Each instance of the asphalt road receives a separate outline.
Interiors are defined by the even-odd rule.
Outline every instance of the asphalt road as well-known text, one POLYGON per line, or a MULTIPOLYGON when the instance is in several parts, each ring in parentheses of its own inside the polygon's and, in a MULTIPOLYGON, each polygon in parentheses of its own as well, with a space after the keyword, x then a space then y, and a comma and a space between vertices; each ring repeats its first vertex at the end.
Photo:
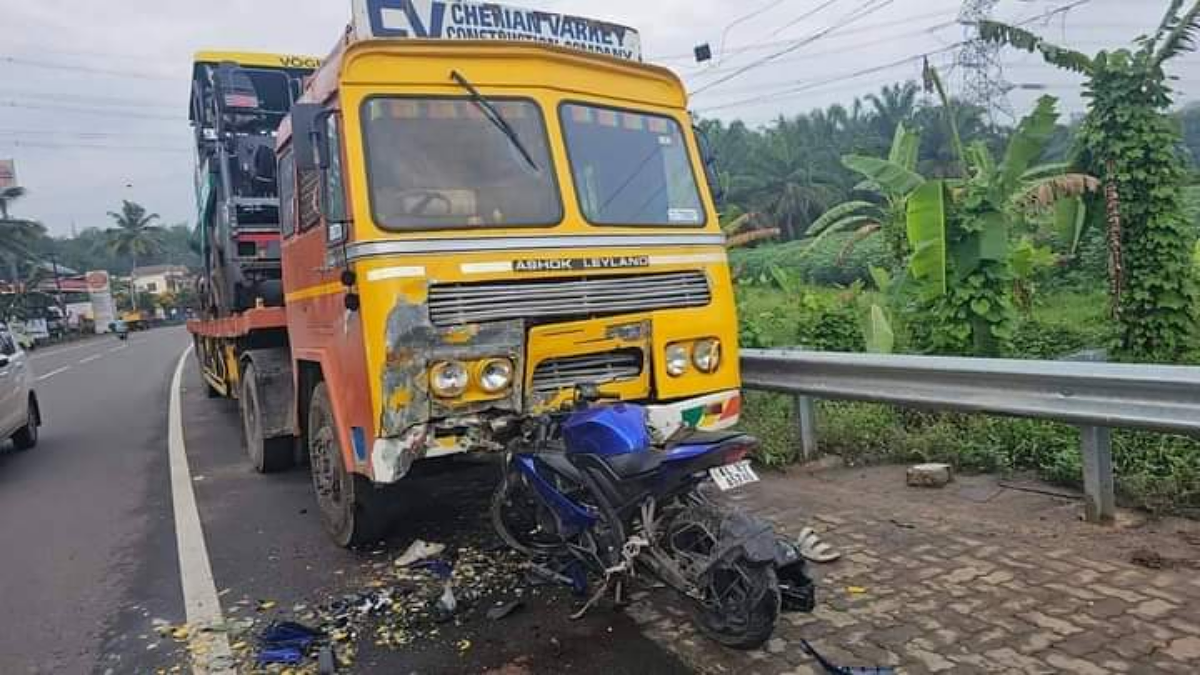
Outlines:
MULTIPOLYGON (((182 328, 136 333, 127 345, 105 338, 33 353, 45 420, 40 446, 28 453, 0 452, 0 673, 148 672, 186 663, 185 642, 161 635, 155 627, 186 622, 168 456, 168 405, 172 373, 189 340, 182 328)), ((448 544, 452 556, 473 550, 499 560, 501 555, 487 523, 486 505, 497 471, 487 460, 453 458, 425 463, 395 492, 395 525, 387 540, 360 552, 339 549, 327 539, 317 519, 307 471, 302 467, 269 476, 255 474, 242 454, 236 403, 206 397, 192 358, 183 369, 180 402, 187 463, 220 610, 227 622, 307 618, 302 609, 327 608, 350 595, 377 587, 391 576, 391 561, 417 537, 448 544)), ((687 669, 665 650, 642 636, 628 617, 609 607, 598 608, 578 622, 566 619, 579 601, 557 587, 516 588, 527 585, 515 577, 495 594, 475 601, 480 611, 460 613, 453 621, 417 628, 413 640, 401 648, 381 646, 367 629, 351 638, 356 645, 353 664, 338 672, 681 673, 687 669), (481 616, 488 603, 510 599, 519 592, 524 606, 509 617, 495 622, 481 616)))
POLYGON ((110 630, 124 620, 179 617, 182 609, 175 552, 170 490, 166 480, 165 407, 172 364, 187 341, 182 329, 135 334, 127 343, 105 337, 31 353, 31 364, 41 378, 36 386, 45 422, 38 447, 18 454, 6 447, 0 455, 0 624, 0 673, 81 673, 113 666, 116 672, 129 672, 122 662, 133 658, 148 668, 176 660, 170 644, 147 651, 145 644, 112 650, 110 630))

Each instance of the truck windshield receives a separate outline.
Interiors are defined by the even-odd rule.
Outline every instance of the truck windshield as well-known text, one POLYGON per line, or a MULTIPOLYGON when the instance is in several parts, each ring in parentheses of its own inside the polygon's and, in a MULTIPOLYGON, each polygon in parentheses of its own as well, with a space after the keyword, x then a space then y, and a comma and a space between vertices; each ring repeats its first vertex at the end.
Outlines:
POLYGON ((665 116, 573 103, 561 105, 562 125, 581 210, 589 222, 602 225, 652 225, 699 226, 705 222, 704 211, 681 128, 675 120, 665 116))
POLYGON ((376 97, 364 102, 363 121, 372 211, 376 223, 388 229, 423 229, 555 225, 562 219, 562 207, 554 177, 545 127, 539 108, 530 100, 488 99, 511 128, 533 161, 532 165, 472 99, 459 97, 428 98, 376 97))

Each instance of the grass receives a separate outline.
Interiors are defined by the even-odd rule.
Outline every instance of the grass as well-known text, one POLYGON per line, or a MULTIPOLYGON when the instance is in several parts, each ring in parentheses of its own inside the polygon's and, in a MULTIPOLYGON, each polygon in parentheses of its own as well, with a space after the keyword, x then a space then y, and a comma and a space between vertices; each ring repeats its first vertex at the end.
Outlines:
MULTIPOLYGON (((1078 431, 1067 424, 981 415, 917 412, 879 404, 822 401, 818 403, 818 444, 823 454, 838 455, 850 466, 890 463, 945 462, 966 473, 1010 473, 1032 471, 1051 483, 1081 488, 1082 468, 1078 431)), ((1143 432, 1117 431, 1112 439, 1117 492, 1123 504, 1155 512, 1200 515, 1200 440, 1178 436, 1143 432)), ((755 459, 767 467, 780 468, 797 461, 797 430, 790 397, 749 391, 742 426, 763 442, 755 459)))
MULTIPOLYGON (((1078 431, 1067 424, 969 414, 916 412, 885 405, 824 401, 818 403, 818 441, 823 453, 839 455, 850 465, 943 461, 965 472, 1034 472, 1052 483, 1079 487, 1082 473, 1078 431)), ((1124 504, 1153 511, 1200 515, 1200 440, 1163 434, 1121 431, 1114 432, 1114 462, 1118 492, 1124 504)), ((1029 316, 1022 319, 1016 337, 1025 353, 1015 356, 1052 358, 1080 349, 1106 346, 1111 331, 1104 291, 1044 294, 1029 316)), ((791 397, 748 391, 742 426, 763 441, 756 459, 767 467, 783 467, 796 461, 799 446, 791 397)), ((753 286, 739 288, 739 310, 744 324, 755 323, 762 339, 771 346, 796 345, 797 304, 776 288, 753 286)), ((806 286, 804 290, 832 300, 844 297, 844 290, 806 286)))

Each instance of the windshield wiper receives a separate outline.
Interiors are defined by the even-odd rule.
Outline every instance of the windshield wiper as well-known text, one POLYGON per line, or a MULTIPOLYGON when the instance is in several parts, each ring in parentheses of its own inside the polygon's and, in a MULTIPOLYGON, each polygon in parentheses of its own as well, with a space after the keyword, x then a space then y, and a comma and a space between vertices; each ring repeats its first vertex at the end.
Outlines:
POLYGON ((470 93, 472 101, 477 105, 491 123, 504 134, 533 170, 537 172, 541 170, 514 130, 489 100, 482 95, 470 82, 457 71, 451 71, 451 77, 470 93))

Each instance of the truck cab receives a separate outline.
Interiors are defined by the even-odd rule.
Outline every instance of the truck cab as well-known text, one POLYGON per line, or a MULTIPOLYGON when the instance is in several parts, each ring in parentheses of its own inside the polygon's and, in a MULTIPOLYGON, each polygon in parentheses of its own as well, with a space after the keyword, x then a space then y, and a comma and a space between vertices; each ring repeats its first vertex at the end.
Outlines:
POLYGON ((640 37, 632 28, 578 17, 487 3, 422 0, 353 0, 353 23, 315 71, 274 135, 283 306, 261 301, 228 317, 190 323, 209 394, 240 399, 248 454, 260 472, 284 467, 306 455, 323 523, 336 542, 344 546, 371 541, 385 524, 386 499, 404 499, 403 479, 415 462, 462 452, 503 451, 529 416, 558 410, 586 384, 616 398, 646 405, 649 431, 662 441, 687 428, 719 430, 737 423, 741 405, 734 292, 709 180, 712 166, 691 125, 684 86, 672 72, 640 62, 640 37))

